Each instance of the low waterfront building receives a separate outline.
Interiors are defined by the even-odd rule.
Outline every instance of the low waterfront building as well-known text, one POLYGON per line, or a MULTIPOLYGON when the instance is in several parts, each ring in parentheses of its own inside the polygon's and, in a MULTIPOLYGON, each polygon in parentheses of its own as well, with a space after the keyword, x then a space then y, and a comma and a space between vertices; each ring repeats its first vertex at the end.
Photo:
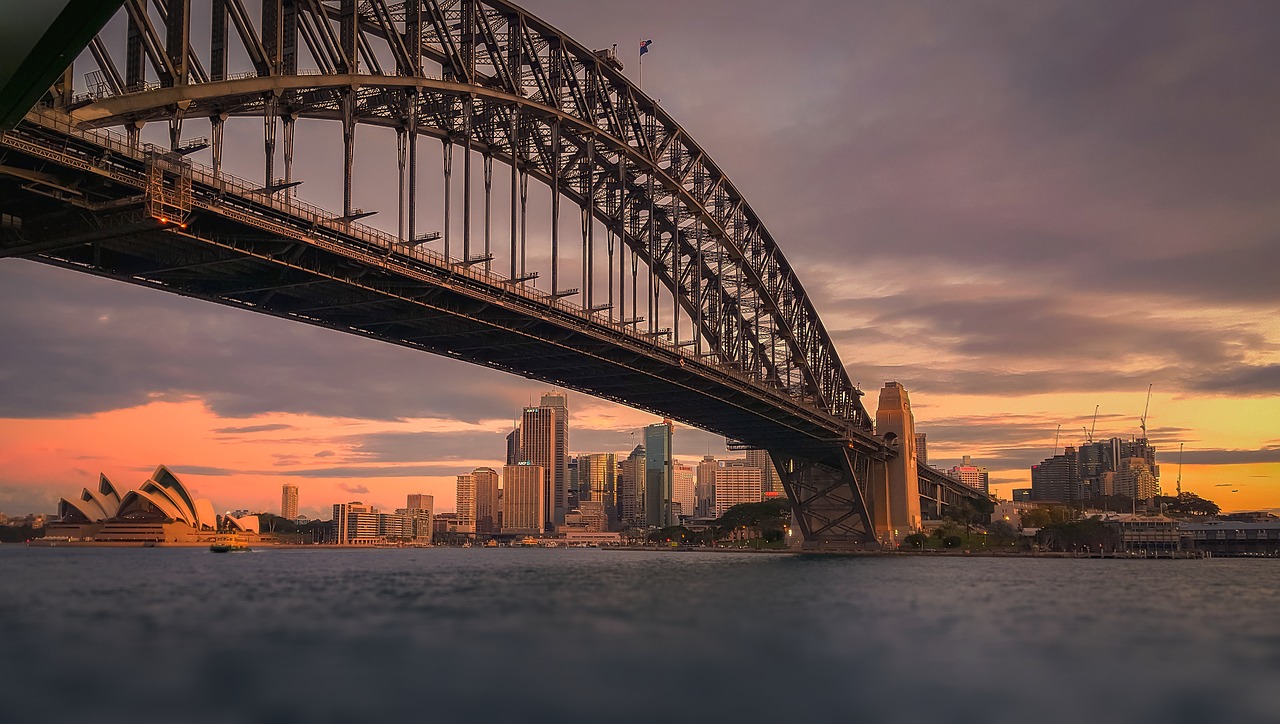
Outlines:
POLYGON ((1107 515, 1101 519, 1109 527, 1116 531, 1118 549, 1127 552, 1173 552, 1181 549, 1181 538, 1177 520, 1164 516, 1132 515, 1107 515))
POLYGON ((609 522, 605 510, 604 503, 599 501, 581 501, 576 509, 572 510, 566 517, 564 527, 566 531, 583 532, 604 532, 608 530, 609 522))
POLYGON ((431 528, 430 514, 420 510, 400 509, 395 513, 382 513, 373 506, 358 501, 333 505, 332 542, 343 545, 383 545, 394 541, 401 542, 411 541, 420 542, 425 534, 428 541, 431 528))
POLYGON ((1280 521, 1274 520, 1245 521, 1210 519, 1205 521, 1183 522, 1178 526, 1183 547, 1222 556, 1257 555, 1280 556, 1280 521))
POLYGON ((623 544, 620 532, 599 532, 571 531, 564 532, 563 540, 567 546, 592 546, 611 545, 615 546, 623 544))

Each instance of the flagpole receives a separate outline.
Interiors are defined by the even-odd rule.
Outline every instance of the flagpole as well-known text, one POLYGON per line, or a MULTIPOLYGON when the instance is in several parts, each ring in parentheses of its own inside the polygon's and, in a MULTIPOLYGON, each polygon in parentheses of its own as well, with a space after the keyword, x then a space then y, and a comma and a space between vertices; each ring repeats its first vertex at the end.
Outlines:
POLYGON ((643 90, 643 58, 644 52, 643 39, 640 39, 637 44, 639 48, 639 87, 642 92, 643 90))

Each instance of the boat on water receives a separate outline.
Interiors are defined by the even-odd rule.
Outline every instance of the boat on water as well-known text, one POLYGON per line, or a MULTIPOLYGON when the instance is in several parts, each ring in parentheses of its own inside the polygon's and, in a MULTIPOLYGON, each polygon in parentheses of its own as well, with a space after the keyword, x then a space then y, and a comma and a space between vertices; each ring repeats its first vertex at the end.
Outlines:
POLYGON ((538 547, 538 540, 530 536, 526 536, 517 543, 521 547, 538 547))
POLYGON ((250 546, 246 543, 234 541, 223 541, 221 542, 216 542, 210 545, 210 551, 217 553, 240 552, 248 552, 251 550, 250 546))

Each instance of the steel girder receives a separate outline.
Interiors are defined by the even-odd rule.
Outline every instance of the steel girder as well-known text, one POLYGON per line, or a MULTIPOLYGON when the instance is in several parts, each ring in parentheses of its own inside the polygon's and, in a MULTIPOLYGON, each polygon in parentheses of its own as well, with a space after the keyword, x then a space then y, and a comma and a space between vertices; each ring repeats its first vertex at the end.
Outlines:
POLYGON ((200 61, 182 30, 165 25, 170 17, 190 21, 185 0, 157 1, 155 19, 166 28, 163 41, 136 0, 132 3, 125 94, 79 98, 71 107, 85 125, 109 125, 167 120, 176 148, 183 118, 243 115, 341 119, 348 124, 373 123, 466 145, 531 173, 586 209, 627 245, 673 297, 694 328, 698 352, 865 432, 872 425, 805 290, 766 229, 731 182, 680 126, 603 58, 517 6, 498 0, 409 1, 392 6, 382 1, 268 0, 258 30, 239 0, 212 0, 212 39, 207 64, 200 61), (250 77, 228 77, 227 57, 232 26, 253 67, 250 77), (141 70, 145 54, 161 84, 146 85, 141 70), (305 51, 321 74, 298 67, 305 51), (396 67, 382 67, 389 56, 396 67))

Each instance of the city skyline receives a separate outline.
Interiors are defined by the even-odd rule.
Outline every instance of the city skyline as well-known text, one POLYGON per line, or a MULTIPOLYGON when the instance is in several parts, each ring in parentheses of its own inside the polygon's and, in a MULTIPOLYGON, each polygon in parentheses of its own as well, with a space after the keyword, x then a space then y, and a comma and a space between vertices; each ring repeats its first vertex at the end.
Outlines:
MULTIPOLYGON (((1067 445, 1079 445, 1099 405, 1095 438, 1136 437, 1148 384, 1155 384, 1148 421, 1169 491, 1179 443, 1183 443, 1183 486, 1232 510, 1280 507, 1280 443, 1271 420, 1280 419, 1280 333, 1273 318, 1279 297, 1269 209, 1279 147, 1268 119, 1280 101, 1280 86, 1266 75, 1275 9, 1168 3, 1157 16, 1134 7, 1062 2, 956 10, 934 3, 821 8, 842 21, 795 25, 796 9, 710 3, 665 20, 661 2, 589 14, 568 0, 524 3, 574 37, 604 48, 642 26, 659 41, 647 59, 646 87, 736 180, 797 268, 855 381, 871 392, 891 378, 911 389, 918 430, 928 434, 931 463, 950 468, 966 453, 988 469, 995 492, 1029 486, 1029 467, 1067 445), (777 28, 778 42, 803 38, 804 53, 793 56, 743 46, 761 26, 777 28), (792 78, 817 72, 830 82, 795 84, 792 78)), ((204 494, 269 510, 283 480, 299 481, 309 515, 341 497, 392 502, 419 488, 448 501, 456 474, 479 466, 501 469, 501 436, 510 430, 510 413, 547 389, 517 378, 359 339, 14 260, 0 261, 0 298, 14 311, 0 321, 9 349, 1 362, 0 511, 47 512, 59 492, 104 472, 128 485, 146 476, 134 460, 165 460, 204 494)), ((634 445, 632 434, 656 417, 575 394, 575 451, 626 454, 634 445)), ((321 160, 299 159, 300 197, 334 208, 321 160)), ((674 455, 689 462, 724 449, 720 438, 681 427, 674 455)), ((369 166, 358 190, 371 208, 388 183, 369 166)), ((299 130, 332 138, 332 128, 299 130)))

